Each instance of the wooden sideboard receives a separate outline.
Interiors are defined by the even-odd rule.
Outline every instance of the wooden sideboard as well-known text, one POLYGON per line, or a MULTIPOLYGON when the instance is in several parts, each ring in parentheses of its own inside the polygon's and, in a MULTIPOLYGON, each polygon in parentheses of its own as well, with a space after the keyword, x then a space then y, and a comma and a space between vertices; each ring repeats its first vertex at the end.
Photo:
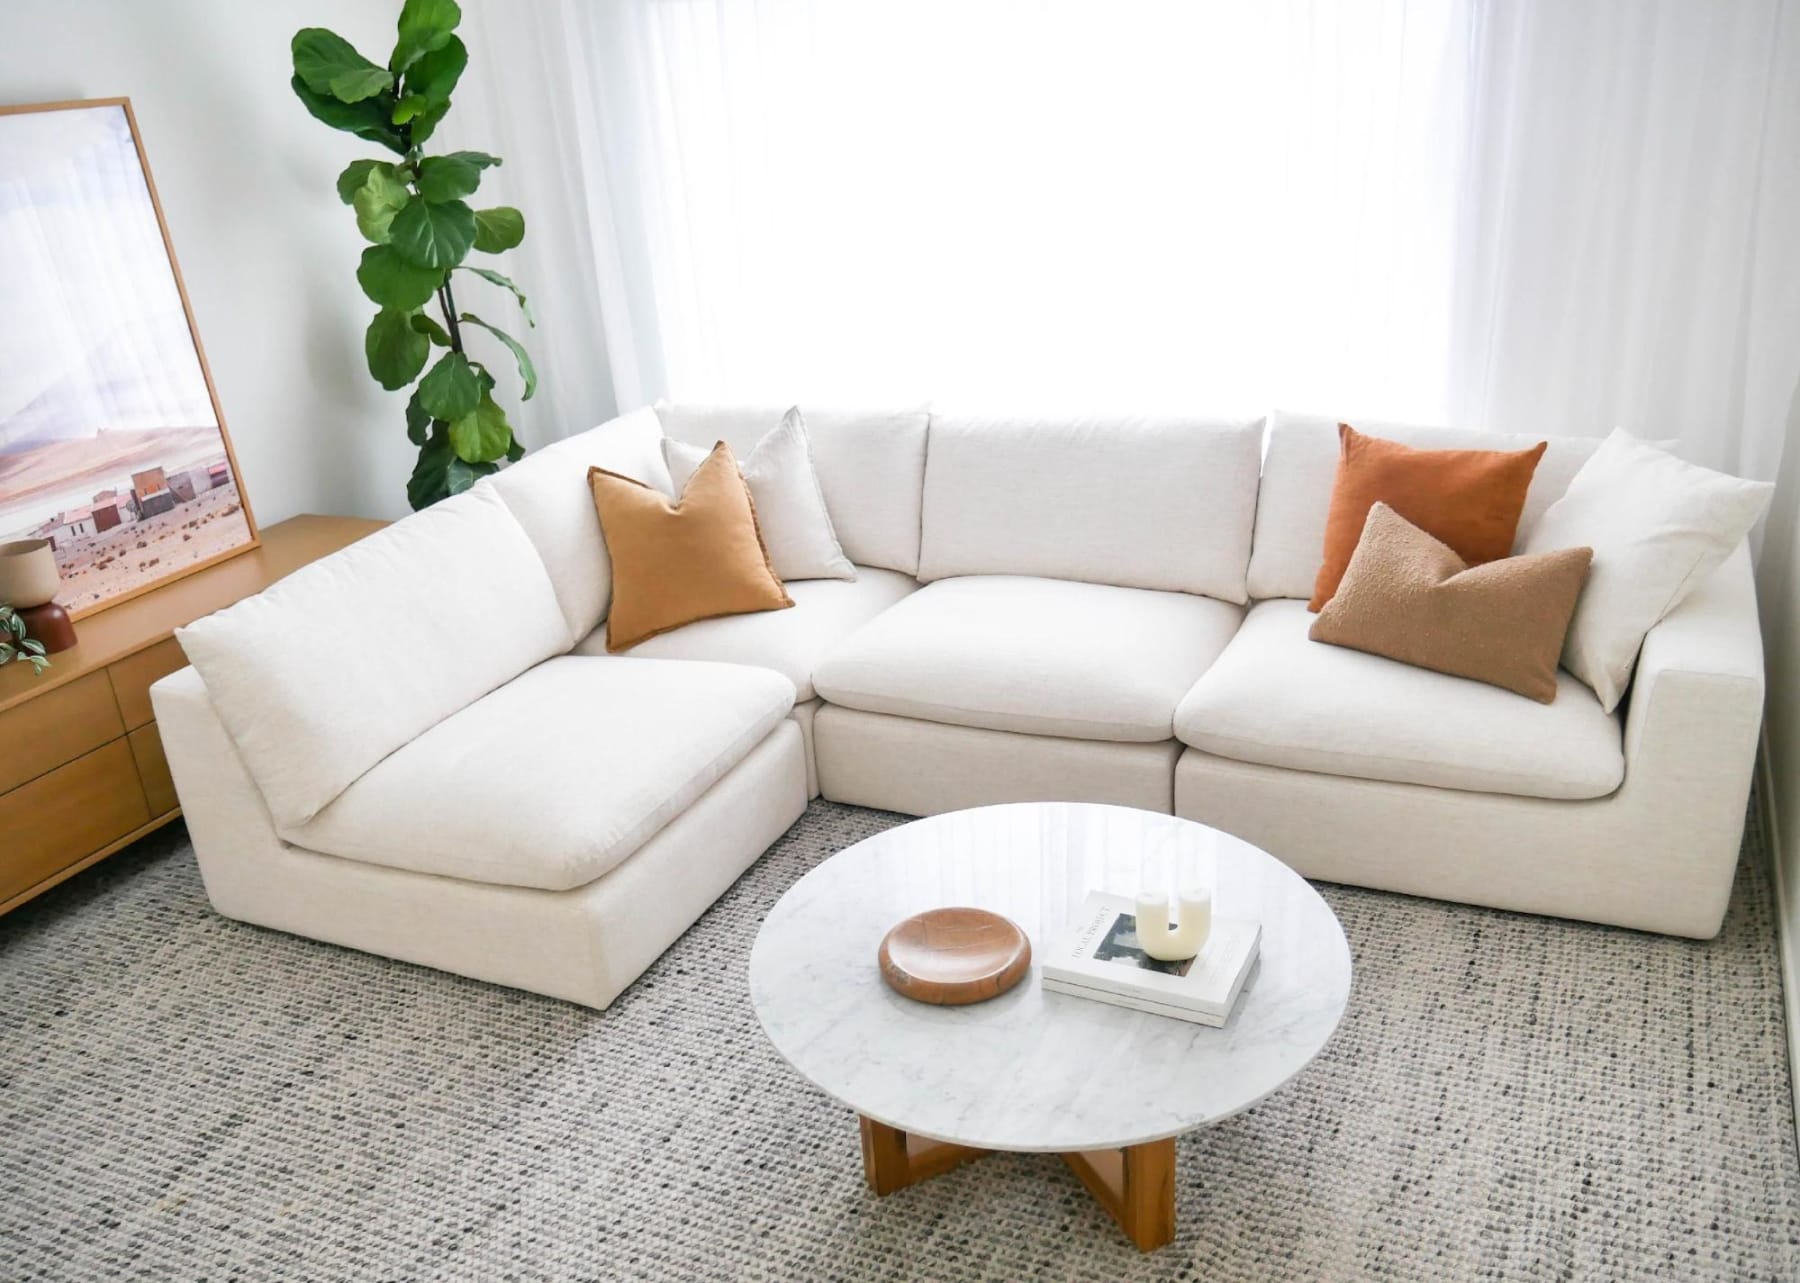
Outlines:
POLYGON ((36 677, 25 662, 0 666, 0 914, 4 914, 179 815, 177 800, 156 728, 147 688, 187 663, 172 633, 176 628, 265 588, 285 575, 380 528, 379 521, 307 515, 262 530, 260 547, 77 621, 78 645, 52 656, 51 667, 36 677))

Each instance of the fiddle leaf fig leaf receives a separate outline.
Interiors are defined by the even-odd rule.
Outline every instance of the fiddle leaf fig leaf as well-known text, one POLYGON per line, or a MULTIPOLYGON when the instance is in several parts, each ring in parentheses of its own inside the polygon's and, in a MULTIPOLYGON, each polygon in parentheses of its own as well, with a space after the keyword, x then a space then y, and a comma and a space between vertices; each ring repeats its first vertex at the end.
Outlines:
POLYGON ((466 47, 458 37, 452 35, 444 45, 419 57, 406 72, 405 87, 407 95, 420 97, 433 107, 447 107, 450 96, 467 65, 468 55, 466 47))
POLYGON ((513 354, 524 386, 521 399, 529 400, 535 392, 537 385, 537 376, 533 362, 521 344, 509 334, 470 313, 464 312, 459 318, 463 323, 476 325, 492 334, 504 344, 513 354))
POLYGON ((394 85, 394 74, 368 60, 338 34, 322 28, 305 28, 295 34, 291 43, 294 72, 314 94, 329 95, 344 104, 355 104, 378 95, 394 85))
POLYGON ((484 252, 497 253, 516 247, 524 238, 524 216, 514 207, 497 207, 474 212, 475 228, 474 247, 484 252))
POLYGON ((432 418, 450 421, 459 420, 475 412, 484 394, 470 362, 461 352, 448 352, 440 358, 420 383, 418 391, 419 404, 432 418))
POLYGON ((382 307, 410 312, 429 301, 443 281, 445 273, 440 269, 416 267, 405 260, 389 245, 374 245, 364 251, 357 273, 357 279, 367 297, 382 307))
POLYGON ((465 256, 476 237, 476 219, 470 208, 460 200, 437 202, 422 199, 411 201, 396 213, 388 229, 388 240, 404 258, 417 266, 444 269, 454 267, 465 256))
POLYGON ((408 311, 383 308, 371 321, 365 336, 365 355, 371 374, 385 390, 397 390, 412 382, 423 368, 431 347, 429 338, 413 329, 408 311))
POLYGON ((460 22, 461 12, 455 0, 405 0, 397 24, 398 39, 390 63, 390 70, 395 76, 406 72, 424 55, 443 48, 452 37, 454 29, 460 22))
POLYGON ((392 109, 391 120, 396 125, 404 125, 427 110, 430 104, 422 95, 408 94, 397 101, 392 109))
POLYGON ((385 170, 390 178, 395 174, 395 167, 388 162, 370 159, 362 159, 352 162, 340 173, 336 185, 341 201, 347 205, 352 204, 356 193, 366 184, 369 175, 376 167, 385 170))
POLYGON ((492 283, 511 292, 515 298, 528 324, 535 329, 535 321, 526 296, 510 278, 494 270, 462 263, 458 269, 471 272, 492 283))
POLYGON ((502 408, 484 391, 474 410, 450 423, 449 434, 452 448, 458 458, 471 464, 490 463, 505 457, 513 441, 512 432, 502 408))
POLYGON ((430 316, 422 312, 415 315, 412 319, 413 328, 419 332, 425 334, 433 344, 447 348, 451 346, 450 336, 440 324, 430 316))
POLYGON ((346 103, 331 95, 312 90, 297 73, 291 80, 291 86, 311 115, 331 127, 351 133, 368 141, 376 142, 401 155, 408 151, 407 141, 389 119, 389 112, 378 99, 367 99, 353 103, 346 103))
POLYGON ((416 445, 422 446, 426 444, 432 419, 429 413, 424 410, 420 403, 419 391, 415 389, 407 404, 405 411, 408 438, 416 445))
POLYGON ((483 168, 500 165, 499 159, 485 153, 470 151, 459 151, 420 160, 418 168, 418 191, 423 198, 432 202, 448 202, 472 194, 479 185, 483 168))
POLYGON ((365 238, 377 245, 389 242, 393 220, 412 200, 411 194, 398 177, 395 167, 388 165, 370 169, 361 188, 352 195, 352 202, 359 230, 365 238))

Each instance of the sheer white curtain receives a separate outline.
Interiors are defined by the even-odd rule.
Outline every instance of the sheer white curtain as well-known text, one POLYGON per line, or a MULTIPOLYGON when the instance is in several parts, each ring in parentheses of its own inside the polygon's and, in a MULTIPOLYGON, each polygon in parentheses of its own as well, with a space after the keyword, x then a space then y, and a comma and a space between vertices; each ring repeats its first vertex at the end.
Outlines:
POLYGON ((526 242, 543 303, 549 409, 573 432, 609 408, 672 398, 938 403, 1018 408, 1177 407, 1256 412, 1273 405, 1554 433, 1601 433, 1616 424, 1683 441, 1690 458, 1772 476, 1800 368, 1800 39, 1790 0, 1592 4, 1379 0, 1199 4, 1176 0, 616 0, 482 7, 520 200, 561 210, 566 236, 526 242))

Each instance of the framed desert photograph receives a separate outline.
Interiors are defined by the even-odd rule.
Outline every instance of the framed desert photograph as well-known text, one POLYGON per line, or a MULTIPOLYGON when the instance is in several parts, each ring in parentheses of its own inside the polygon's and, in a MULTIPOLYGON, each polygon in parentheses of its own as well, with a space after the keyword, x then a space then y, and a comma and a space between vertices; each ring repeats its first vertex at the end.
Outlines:
POLYGON ((76 618, 257 545, 257 534, 127 99, 0 108, 0 272, 6 305, 0 308, 0 542, 43 539, 52 545, 62 587, 56 600, 76 618))

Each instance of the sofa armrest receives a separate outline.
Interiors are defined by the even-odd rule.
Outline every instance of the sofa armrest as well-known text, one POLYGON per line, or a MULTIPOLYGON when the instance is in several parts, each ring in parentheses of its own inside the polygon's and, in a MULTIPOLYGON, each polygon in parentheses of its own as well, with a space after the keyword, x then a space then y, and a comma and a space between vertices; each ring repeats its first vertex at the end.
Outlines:
POLYGON ((1647 634, 1638 660, 1626 721, 1625 744, 1627 767, 1657 746, 1678 747, 1665 741, 1665 735, 1699 733, 1702 739, 1691 747, 1696 751, 1716 752, 1730 744, 1753 757, 1763 709, 1764 664, 1752 566, 1747 544, 1741 544, 1713 574, 1647 634))
POLYGON ((1757 589, 1750 568, 1750 547, 1740 544, 1716 571, 1645 637, 1625 717, 1625 785, 1632 790, 1656 788, 1668 802, 1709 812, 1732 833, 1733 859, 1757 756, 1757 735, 1762 727, 1762 631, 1757 620, 1757 589))

